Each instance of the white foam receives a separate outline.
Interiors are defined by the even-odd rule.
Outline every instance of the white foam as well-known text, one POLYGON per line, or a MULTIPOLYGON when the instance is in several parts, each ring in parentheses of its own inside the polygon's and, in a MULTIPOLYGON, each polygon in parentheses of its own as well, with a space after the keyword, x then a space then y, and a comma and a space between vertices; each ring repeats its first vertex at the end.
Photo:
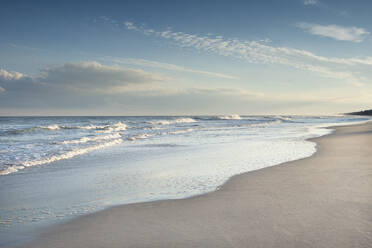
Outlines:
POLYGON ((120 138, 122 136, 118 133, 114 133, 116 134, 108 135, 93 137, 84 137, 80 139, 74 140, 70 140, 61 142, 61 144, 78 144, 85 143, 93 141, 97 141, 104 140, 120 138))
POLYGON ((280 119, 274 121, 270 121, 259 123, 254 123, 249 125, 249 126, 254 127, 268 127, 273 125, 282 123, 282 120, 278 120, 280 119))
POLYGON ((288 121, 292 120, 292 118, 287 116, 275 116, 275 118, 286 121, 288 121))
POLYGON ((127 125, 121 122, 119 122, 112 125, 100 126, 98 128, 94 128, 98 130, 97 132, 100 133, 109 133, 114 132, 123 131, 127 129, 127 125))
POLYGON ((366 123, 372 121, 370 120, 362 120, 360 121, 353 121, 337 123, 336 122, 332 123, 319 124, 319 125, 308 127, 308 131, 310 135, 310 138, 320 137, 331 133, 335 130, 330 128, 330 127, 345 126, 345 125, 349 126, 361 124, 366 123))
POLYGON ((83 129, 89 130, 96 129, 104 129, 108 127, 108 125, 95 125, 89 124, 91 125, 83 126, 77 126, 72 128, 83 129))
POLYGON ((76 127, 79 128, 84 129, 91 130, 93 129, 98 130, 97 132, 107 133, 108 132, 118 131, 122 131, 127 129, 127 125, 126 124, 121 122, 117 122, 117 123, 109 125, 96 125, 80 126, 76 127))
POLYGON ((191 123, 196 122, 196 120, 191 118, 177 118, 179 119, 167 120, 160 120, 148 122, 151 124, 156 125, 168 125, 182 123, 191 123))
POLYGON ((123 141, 122 140, 120 137, 120 139, 116 139, 108 142, 92 146, 78 149, 67 152, 63 154, 55 155, 48 157, 44 159, 28 161, 24 162, 22 165, 16 166, 12 166, 2 171, 0 171, 0 175, 4 175, 12 173, 17 171, 26 167, 30 167, 49 163, 54 162, 60 160, 73 158, 73 157, 87 153, 96 150, 100 149, 119 144, 123 141))
POLYGON ((38 126, 38 128, 49 130, 59 130, 60 128, 61 127, 55 124, 51 125, 45 126, 38 126))
POLYGON ((24 168, 24 166, 19 166, 13 165, 13 166, 6 168, 8 169, 2 170, 0 171, 0 175, 5 175, 16 172, 19 170, 24 168))
POLYGON ((41 160, 30 161, 26 162, 23 164, 25 167, 29 167, 42 164, 49 163, 60 160, 64 159, 68 159, 76 156, 84 154, 88 152, 104 148, 110 146, 120 144, 122 141, 122 139, 117 139, 112 141, 97 145, 79 149, 75 150, 73 150, 64 154, 51 156, 51 157, 41 160))
POLYGON ((92 125, 92 124, 84 126, 74 126, 60 125, 54 124, 46 126, 38 126, 37 128, 49 130, 69 129, 76 129, 95 130, 99 130, 103 132, 122 131, 127 129, 127 125, 126 124, 121 122, 117 122, 117 123, 105 125, 92 125))
POLYGON ((216 118, 223 120, 238 120, 242 119, 241 116, 234 114, 233 115, 229 115, 219 116, 216 118))
POLYGON ((112 128, 115 130, 113 131, 122 131, 127 129, 127 125, 121 122, 118 122, 113 125, 112 124, 112 128))
POLYGON ((145 139, 149 137, 155 136, 155 134, 139 134, 139 135, 128 137, 127 139, 131 141, 134 141, 138 139, 145 139))
POLYGON ((164 134, 182 134, 190 132, 191 132, 195 129, 190 128, 188 129, 183 130, 171 131, 164 134))
POLYGON ((164 127, 158 127, 150 126, 152 127, 144 128, 144 130, 163 130, 168 128, 164 127))

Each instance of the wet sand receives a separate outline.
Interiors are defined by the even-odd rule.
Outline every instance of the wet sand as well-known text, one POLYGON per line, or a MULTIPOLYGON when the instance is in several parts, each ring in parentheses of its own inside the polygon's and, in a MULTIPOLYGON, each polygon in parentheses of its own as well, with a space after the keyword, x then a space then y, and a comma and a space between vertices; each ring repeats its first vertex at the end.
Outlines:
POLYGON ((51 229, 36 240, 22 247, 91 247, 152 247, 271 247, 280 248, 325 247, 329 248, 372 247, 372 123, 353 126, 337 127, 333 134, 315 139, 319 151, 311 157, 247 173, 233 177, 217 191, 200 196, 179 200, 168 200, 119 206, 79 218, 51 229))

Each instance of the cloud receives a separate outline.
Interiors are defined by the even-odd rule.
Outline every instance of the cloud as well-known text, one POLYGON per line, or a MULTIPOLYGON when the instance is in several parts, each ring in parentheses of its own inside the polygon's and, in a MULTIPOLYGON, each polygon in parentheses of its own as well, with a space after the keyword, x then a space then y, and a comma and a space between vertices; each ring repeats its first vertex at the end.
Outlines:
POLYGON ((123 23, 125 24, 125 26, 130 30, 138 30, 137 27, 131 22, 127 21, 123 23))
POLYGON ((156 31, 137 26, 131 22, 125 22, 124 24, 127 29, 136 31, 148 36, 151 35, 170 40, 181 47, 185 47, 229 57, 237 58, 251 63, 270 64, 279 64, 289 66, 298 69, 309 71, 322 77, 342 80, 354 85, 359 86, 364 84, 363 80, 356 74, 344 67, 359 64, 370 65, 372 58, 336 58, 320 56, 305 50, 283 47, 276 47, 262 41, 256 41, 242 40, 234 38, 225 38, 221 36, 203 36, 172 31, 170 28, 164 31, 156 31), (344 66, 341 68, 337 67, 344 66))
POLYGON ((35 114, 46 115, 50 114, 69 115, 123 115, 184 114, 213 114, 234 112, 247 113, 273 113, 289 106, 314 106, 314 104, 342 104, 347 103, 366 104, 371 103, 371 96, 368 92, 340 94, 336 92, 323 92, 315 95, 310 92, 283 93, 277 92, 260 92, 247 89, 231 87, 208 87, 190 86, 182 87, 176 84, 166 77, 140 70, 125 69, 114 66, 108 66, 93 62, 83 62, 79 63, 69 63, 43 69, 38 75, 27 75, 22 73, 0 69, 0 115, 24 115, 35 114))
MULTIPOLYGON (((63 98, 73 95, 79 97, 83 94, 89 96, 126 96, 130 95, 135 96, 157 97, 170 96, 221 96, 256 99, 268 99, 278 101, 289 100, 293 98, 293 95, 270 94, 261 92, 246 90, 248 89, 229 87, 178 87, 168 82, 165 84, 158 84, 153 80, 153 76, 147 72, 134 70, 102 65, 96 62, 83 62, 79 63, 69 63, 42 70, 40 74, 33 76, 26 75, 18 72, 9 72, 0 68, 0 91, 6 91, 10 94, 20 93, 25 96, 33 97, 37 95, 41 98, 47 99, 50 96, 60 96, 63 98), (105 77, 104 83, 102 83, 101 77, 105 77), (116 85, 121 85, 123 90, 116 85), (112 86, 115 90, 109 90, 112 86), (108 88, 105 90, 100 90, 103 88, 108 88)), ((315 96, 308 96, 305 94, 300 97, 306 99, 313 99, 315 96)), ((159 77, 155 76, 156 80, 159 77)))
MULTIPOLYGON (((241 89, 221 88, 217 88, 181 87, 173 83, 171 78, 156 73, 152 73, 137 69, 120 68, 119 66, 107 66, 94 61, 86 61, 88 62, 71 63, 67 63, 42 69, 38 75, 28 75, 13 71, 7 71, 0 68, 0 92, 6 91, 9 96, 15 96, 14 99, 38 99, 41 101, 45 99, 44 103, 53 102, 58 99, 47 97, 49 96, 62 97, 79 99, 80 96, 98 96, 102 97, 117 96, 140 96, 144 97, 186 95, 198 95, 202 94, 217 95, 256 95, 241 89)), ((154 61, 134 59, 117 59, 114 61, 131 64, 144 65, 173 70, 187 71, 194 72, 194 70, 170 64, 162 63, 154 61)), ((203 71, 195 71, 199 73, 226 78, 233 78, 226 75, 203 71)))
POLYGON ((141 70, 127 69, 116 66, 108 66, 95 62, 87 61, 89 62, 69 63, 58 65, 42 69, 37 75, 28 75, 17 72, 0 69, 0 112, 4 114, 31 114, 26 110, 30 108, 31 113, 44 113, 43 110, 50 109, 51 113, 63 113, 64 110, 74 111, 79 110, 83 112, 88 110, 91 115, 93 110, 100 110, 102 114, 108 114, 113 106, 117 109, 114 110, 118 113, 127 105, 132 105, 136 103, 140 105, 142 100, 147 97, 162 97, 173 93, 175 88, 169 78, 162 75, 141 70))
POLYGON ((115 66, 108 66, 95 62, 81 62, 79 63, 68 63, 42 69, 37 75, 28 75, 17 72, 0 69, 0 114, 14 115, 54 113, 52 114, 74 114, 78 112, 92 115, 101 114, 107 115, 114 114, 128 114, 132 115, 161 113, 166 114, 178 114, 195 111, 215 111, 215 105, 219 104, 221 108, 227 108, 226 101, 241 107, 241 102, 256 99, 261 94, 238 88, 224 88, 183 87, 174 83, 170 78, 141 70, 126 69, 115 66))
POLYGON ((155 61, 143 59, 125 58, 107 57, 106 60, 109 60, 116 63, 128 64, 142 66, 158 68, 167 70, 193 73, 210 76, 213 77, 227 79, 238 79, 237 77, 225 74, 213 72, 192 69, 172 64, 155 61))
POLYGON ((134 69, 123 69, 117 66, 106 66, 94 61, 88 61, 90 62, 70 63, 59 66, 52 67, 42 70, 41 74, 34 78, 35 81, 52 85, 64 86, 84 90, 104 90, 108 91, 112 89, 116 89, 124 86, 159 82, 165 80, 163 76, 153 73, 146 72, 142 70, 134 69))
POLYGON ((21 73, 13 71, 9 71, 9 72, 5 70, 1 69, 0 70, 0 80, 17 80, 21 79, 24 75, 21 73))
POLYGON ((302 22, 297 24, 297 28, 298 27, 306 31, 311 34, 316 35, 332 38, 338 40, 344 41, 361 42, 371 33, 365 30, 366 29, 355 27, 346 27, 335 25, 322 25, 311 23, 302 22))
POLYGON ((319 4, 319 1, 317 0, 303 0, 303 4, 306 5, 315 5, 319 4))
POLYGON ((0 82, 6 83, 19 81, 18 82, 30 81, 28 82, 54 86, 65 86, 75 88, 84 88, 88 89, 101 88, 108 88, 116 86, 120 86, 134 84, 141 84, 157 82, 166 80, 166 77, 159 74, 146 72, 138 69, 123 69, 117 66, 106 66, 94 61, 87 61, 89 62, 68 63, 43 69, 38 75, 32 76, 13 71, 7 71, 3 69, 0 69, 0 82))
POLYGON ((29 106, 45 107, 51 105, 62 107, 67 106, 75 106, 80 104, 92 106, 99 105, 108 97, 113 95, 128 94, 138 95, 148 93, 156 94, 167 93, 168 88, 161 84, 169 83, 170 78, 159 74, 147 72, 142 70, 128 69, 124 69, 117 66, 109 66, 103 65, 97 62, 87 61, 89 62, 72 63, 68 63, 43 69, 36 75, 28 75, 17 72, 0 69, 0 92, 5 92, 0 97, 0 106, 29 106))

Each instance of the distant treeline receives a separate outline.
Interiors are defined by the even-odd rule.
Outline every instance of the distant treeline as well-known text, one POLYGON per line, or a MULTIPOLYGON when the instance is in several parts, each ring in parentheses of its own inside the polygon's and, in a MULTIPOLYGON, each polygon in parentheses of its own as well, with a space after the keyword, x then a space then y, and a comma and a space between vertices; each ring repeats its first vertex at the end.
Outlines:
POLYGON ((372 109, 371 110, 367 110, 356 112, 348 113, 346 114, 353 115, 365 115, 372 116, 372 109))

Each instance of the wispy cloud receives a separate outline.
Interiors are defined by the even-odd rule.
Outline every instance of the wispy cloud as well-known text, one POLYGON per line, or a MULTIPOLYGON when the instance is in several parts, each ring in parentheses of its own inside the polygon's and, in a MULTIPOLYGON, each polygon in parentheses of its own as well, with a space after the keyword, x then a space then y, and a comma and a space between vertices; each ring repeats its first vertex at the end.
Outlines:
POLYGON ((162 31, 158 31, 138 26, 131 22, 125 22, 124 24, 127 29, 139 32, 149 36, 156 36, 165 39, 171 40, 182 47, 189 47, 207 52, 240 59, 244 60, 251 63, 274 64, 280 64, 315 73, 323 77, 342 80, 358 86, 364 85, 361 77, 346 68, 342 68, 342 70, 338 70, 334 65, 343 66, 350 66, 360 64, 371 65, 371 58, 336 58, 320 56, 305 50, 283 47, 277 47, 270 45, 266 42, 260 41, 256 41, 242 40, 234 38, 225 38, 221 36, 203 36, 173 31, 169 29, 162 31))
POLYGON ((128 64, 141 66, 157 68, 174 71, 178 71, 191 73, 195 73, 214 77, 228 79, 237 79, 237 77, 225 74, 207 71, 201 70, 192 69, 177 65, 155 61, 143 59, 129 58, 128 58, 106 57, 105 60, 109 60, 115 63, 128 64))
POLYGON ((298 27, 306 31, 311 34, 316 35, 332 38, 338 40, 344 41, 361 42, 371 33, 362 28, 354 27, 347 27, 336 25, 322 25, 311 23, 302 22, 297 24, 297 28, 298 27))
POLYGON ((318 5, 319 3, 319 1, 317 0, 303 0, 303 4, 306 5, 318 5))
POLYGON ((38 51, 47 51, 47 50, 35 47, 29 46, 18 44, 12 43, 7 44, 12 48, 25 50, 38 51))

